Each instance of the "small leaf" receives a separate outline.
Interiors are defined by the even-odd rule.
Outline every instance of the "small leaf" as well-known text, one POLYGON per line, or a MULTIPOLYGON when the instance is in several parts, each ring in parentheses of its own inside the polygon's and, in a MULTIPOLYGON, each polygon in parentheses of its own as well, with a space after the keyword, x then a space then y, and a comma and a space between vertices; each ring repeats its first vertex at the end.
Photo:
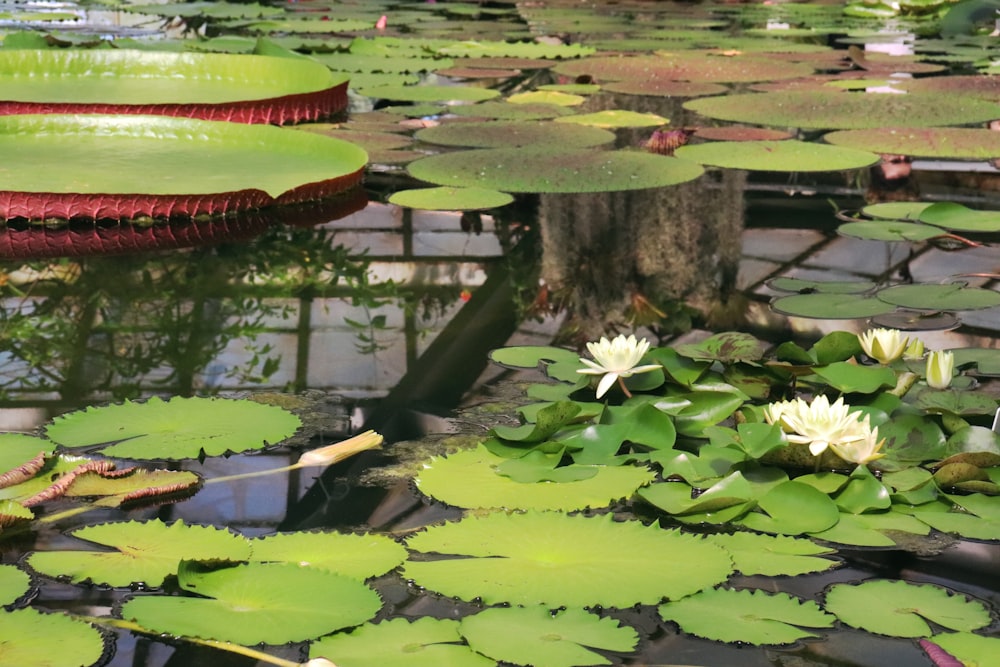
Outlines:
POLYGON ((753 512, 747 515, 740 523, 753 530, 792 535, 822 531, 834 525, 839 519, 839 511, 833 501, 825 494, 808 485, 792 481, 787 481, 775 487, 758 500, 758 507, 767 514, 753 512))

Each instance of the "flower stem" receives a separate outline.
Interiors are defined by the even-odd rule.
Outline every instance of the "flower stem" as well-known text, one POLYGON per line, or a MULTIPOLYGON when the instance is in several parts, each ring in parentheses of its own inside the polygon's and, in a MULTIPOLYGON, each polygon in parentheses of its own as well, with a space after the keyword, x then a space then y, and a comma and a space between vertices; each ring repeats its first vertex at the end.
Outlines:
POLYGON ((887 393, 900 397, 904 396, 912 387, 918 378, 917 374, 910 372, 903 372, 898 376, 896 385, 891 391, 890 389, 887 393))
POLYGON ((624 380, 620 375, 618 378, 618 383, 621 389, 627 398, 631 398, 632 396, 631 392, 627 388, 624 382, 624 380))

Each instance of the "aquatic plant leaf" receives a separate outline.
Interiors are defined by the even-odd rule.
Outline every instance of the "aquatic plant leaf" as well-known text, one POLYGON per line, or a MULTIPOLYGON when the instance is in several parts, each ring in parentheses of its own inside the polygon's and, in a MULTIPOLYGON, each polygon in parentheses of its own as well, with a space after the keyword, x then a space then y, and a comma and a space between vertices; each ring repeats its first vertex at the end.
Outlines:
POLYGON ((885 387, 891 387, 895 386, 897 379, 895 371, 889 368, 881 366, 864 366, 844 361, 837 361, 824 366, 814 367, 813 372, 832 387, 842 392, 849 393, 857 392, 871 394, 885 387))
POLYGON ((839 519, 840 513, 836 505, 827 495, 808 485, 790 480, 777 485, 758 499, 758 507, 763 512, 752 512, 744 517, 739 523, 748 528, 761 532, 794 535, 822 531, 836 524, 839 519))
MULTIPOLYGON (((928 389, 919 393, 916 398, 915 405, 931 413, 948 413, 960 415, 993 415, 998 408, 996 399, 980 394, 955 390, 950 391, 944 390, 939 391, 928 389)), ((995 441, 995 437, 990 439, 995 441)))
POLYGON ((361 580, 384 574, 402 563, 406 556, 406 550, 402 545, 386 536, 371 534, 350 534, 326 532, 298 532, 294 533, 281 533, 250 539, 252 551, 249 562, 287 562, 301 566, 316 567, 361 580))
POLYGON ((941 310, 942 305, 947 304, 947 310, 972 310, 989 308, 1000 305, 1000 293, 982 288, 968 287, 961 283, 952 283, 937 285, 928 284, 910 285, 898 285, 881 290, 877 294, 878 299, 900 307, 929 310, 941 310))
POLYGON ((876 288, 876 283, 869 281, 817 281, 791 277, 779 277, 767 281, 767 285, 773 289, 787 292, 802 293, 816 293, 814 292, 837 294, 861 294, 876 288))
POLYGON ((970 514, 958 512, 920 511, 920 506, 912 514, 912 516, 938 531, 955 534, 967 539, 972 539, 988 541, 1000 541, 1000 520, 984 518, 970 514))
POLYGON ((443 560, 410 560, 404 565, 403 576, 442 594, 466 599, 481 598, 487 605, 502 602, 527 605, 628 607, 638 603, 651 604, 666 598, 677 599, 724 581, 733 570, 727 551, 698 537, 633 521, 616 521, 611 514, 593 517, 545 512, 531 512, 523 514, 496 513, 432 527, 408 539, 408 547, 413 551, 454 556, 443 560))
POLYGON ((569 667, 613 664, 609 659, 588 649, 593 648, 621 653, 633 652, 638 642, 638 634, 633 628, 622 626, 613 618, 603 618, 582 609, 572 608, 553 612, 542 606, 491 608, 462 618, 459 631, 473 649, 498 661, 520 665, 545 665, 549 667, 569 667))
POLYGON ((851 473, 848 483, 835 497, 835 502, 842 513, 859 514, 866 512, 885 510, 892 506, 889 491, 865 466, 859 466, 851 473))
POLYGON ((56 665, 77 665, 84 667, 97 664, 104 656, 107 649, 103 635, 93 626, 62 613, 43 613, 31 607, 7 612, 0 611, 0 644, 3 648, 0 657, 0 663, 5 667, 52 667, 56 665))
POLYGON ((575 419, 582 410, 581 406, 571 401, 558 401, 542 407, 534 416, 536 421, 516 427, 497 425, 492 430, 493 435, 504 440, 528 443, 535 443, 544 441, 575 419))
POLYGON ((592 147, 612 144, 615 140, 615 133, 595 127, 578 127, 546 121, 468 121, 445 123, 435 127, 424 128, 415 133, 415 138, 421 141, 438 145, 480 148, 507 148, 532 146, 544 143, 564 147, 592 147))
POLYGON ((871 218, 894 220, 918 220, 921 212, 933 204, 930 202, 916 202, 909 201, 905 202, 883 202, 866 206, 861 210, 863 214, 871 218))
POLYGON ((749 643, 755 645, 786 644, 817 635, 801 628, 828 628, 833 626, 835 618, 821 609, 815 602, 800 599, 784 593, 768 593, 762 590, 713 589, 661 605, 658 612, 664 620, 675 622, 685 632, 716 641, 749 643))
POLYGON ((900 580, 873 580, 855 584, 836 584, 825 593, 824 607, 843 623, 872 633, 898 637, 930 637, 932 632, 927 620, 949 629, 959 631, 970 631, 990 625, 991 620, 989 610, 981 603, 930 584, 913 584, 900 580))
POLYGON ((866 240, 871 240, 895 242, 902 241, 923 241, 940 236, 945 232, 940 228, 931 225, 891 220, 880 220, 845 223, 837 227, 838 234, 866 240))
POLYGON ((1000 135, 988 129, 962 128, 926 128, 882 127, 877 129, 837 131, 824 135, 823 140, 831 144, 879 153, 930 158, 986 160, 1000 156, 1000 135))
POLYGON ((772 536, 740 531, 730 534, 719 534, 709 535, 706 539, 720 545, 731 553, 736 570, 746 576, 758 575, 769 576, 792 576, 828 570, 839 565, 839 561, 819 556, 834 554, 835 549, 817 544, 811 540, 784 536, 772 536))
POLYGON ((710 166, 757 171, 784 171, 801 172, 834 171, 857 169, 879 162, 879 156, 867 151, 794 140, 775 141, 710 142, 683 146, 674 151, 677 157, 710 166))
POLYGON ((803 63, 791 63, 763 57, 744 56, 733 58, 707 52, 693 50, 689 52, 675 52, 638 56, 601 56, 560 63, 552 69, 558 73, 575 77, 588 74, 598 81, 646 81, 655 84, 662 81, 687 81, 707 83, 727 83, 765 81, 795 78, 813 74, 813 67, 803 63))
POLYGON ((740 362, 746 363, 760 361, 763 357, 767 347, 763 342, 752 335, 739 332, 724 332, 712 336, 698 343, 676 345, 673 349, 680 355, 699 360, 708 361, 719 361, 725 364, 740 362))
MULTIPOLYGON (((201 478, 191 471, 149 470, 137 468, 128 471, 117 471, 112 475, 98 471, 86 472, 72 480, 65 493, 66 497, 112 497, 119 503, 147 500, 155 500, 157 496, 174 496, 186 493, 194 493, 201 482, 201 478)), ((108 507, 108 503, 106 499, 101 504, 108 507)))
POLYGON ((799 294, 777 298, 771 301, 770 307, 777 312, 788 315, 821 319, 860 319, 891 312, 894 306, 873 296, 866 296, 854 294, 821 294, 799 294))
POLYGON ((459 632, 459 620, 439 619, 424 616, 412 621, 405 618, 398 618, 373 624, 365 624, 345 633, 339 633, 323 637, 310 644, 310 658, 324 657, 331 660, 335 659, 338 667, 413 667, 417 665, 459 667, 495 667, 496 662, 477 653, 461 642, 462 638, 459 632))
POLYGON ((0 433, 0 488, 23 481, 34 474, 27 468, 19 473, 16 469, 29 463, 40 454, 47 455, 55 449, 56 443, 43 438, 17 433, 0 433))
POLYGON ((153 397, 142 403, 133 402, 86 409, 66 414, 55 419, 46 429, 47 436, 64 447, 77 447, 103 445, 101 452, 108 456, 142 460, 195 458, 201 455, 216 456, 231 452, 243 452, 275 444, 291 436, 301 423, 298 417, 280 408, 252 401, 211 398, 194 398, 174 397, 166 401, 153 397))
POLYGON ((706 427, 718 424, 732 415, 749 398, 744 395, 723 391, 694 391, 679 396, 688 403, 677 411, 670 410, 675 419, 675 427, 678 433, 696 437, 700 436, 706 427))
MULTIPOLYGON (((737 449, 729 447, 719 447, 713 444, 700 446, 697 454, 682 451, 670 450, 655 452, 650 456, 650 461, 662 467, 664 477, 678 477, 693 485, 705 486, 699 482, 721 478, 728 475, 734 465, 745 461, 745 454, 737 449)), ((647 489, 639 494, 645 498, 647 489)), ((660 487, 656 483, 649 490, 660 487)), ((688 501, 691 495, 688 491, 688 501)))
POLYGON ((14 525, 20 523, 29 522, 34 519, 34 514, 31 509, 25 507, 17 501, 6 499, 0 500, 0 528, 14 525))
MULTIPOLYGON (((689 388, 703 377, 711 366, 711 360, 699 361, 679 354, 675 349, 667 347, 661 347, 650 350, 648 354, 650 360, 661 365, 665 374, 673 381, 685 387, 689 388)), ((707 353, 706 351, 697 354, 707 353)))
POLYGON ((598 466, 596 474, 586 479, 564 482, 519 483, 494 471, 494 468, 508 460, 493 454, 482 445, 475 449, 458 452, 445 457, 435 457, 426 463, 415 480, 418 489, 423 493, 444 503, 465 508, 494 508, 572 511, 589 507, 603 507, 616 500, 629 497, 640 487, 651 482, 655 475, 650 469, 634 466, 598 466))
POLYGON ((689 98, 723 94, 727 92, 727 87, 715 83, 668 80, 641 80, 630 79, 621 81, 612 81, 601 85, 602 89, 611 92, 629 95, 680 98, 689 98))
POLYGON ((558 91, 547 91, 538 90, 528 92, 516 93, 506 98, 506 102, 514 104, 529 103, 552 104, 569 107, 578 106, 587 100, 584 96, 558 91))
POLYGON ((886 439, 885 451, 888 459, 906 463, 916 463, 941 459, 948 455, 945 448, 946 437, 938 424, 922 415, 904 414, 895 417, 889 421, 879 425, 879 435, 886 439))
POLYGON ((27 469, 32 474, 23 481, 0 489, 0 498, 7 498, 15 500, 26 507, 29 507, 61 497, 77 476, 89 471, 106 471, 114 469, 114 463, 107 460, 94 460, 83 457, 62 455, 46 458, 39 457, 30 465, 21 466, 18 470, 27 469), (35 463, 43 463, 36 467, 35 463))
POLYGON ((716 446, 723 447, 729 446, 743 452, 751 459, 758 460, 765 456, 772 451, 787 445, 782 436, 782 429, 778 424, 754 423, 739 423, 735 430, 728 428, 711 426, 705 429, 705 434, 709 436, 711 443, 716 446))
POLYGON ((14 565, 4 564, 0 566, 0 606, 10 605, 22 597, 31 590, 32 584, 30 575, 14 565))
POLYGON ((695 497, 690 486, 675 482, 667 482, 655 483, 639 490, 638 495, 651 504, 673 515, 699 514, 717 512, 733 506, 742 506, 762 493, 760 489, 750 484, 738 470, 709 486, 706 490, 695 497))
POLYGON ((112 547, 115 551, 34 551, 27 557, 26 563, 36 571, 51 577, 66 577, 76 583, 87 581, 117 587, 125 587, 139 582, 151 587, 160 586, 166 577, 175 573, 182 559, 243 561, 250 557, 251 550, 249 542, 241 536, 208 526, 186 524, 180 520, 170 524, 153 520, 145 522, 134 521, 93 525, 71 531, 74 537, 104 546, 112 547))
POLYGON ((470 105, 453 106, 448 110, 451 114, 462 117, 476 117, 486 119, 509 120, 538 120, 551 119, 562 116, 570 115, 574 113, 571 109, 557 105, 532 103, 512 104, 504 101, 488 101, 470 105))
POLYGON ((494 190, 479 188, 444 187, 421 188, 399 191, 392 194, 388 201, 393 204, 414 209, 451 211, 478 210, 503 207, 514 200, 512 195, 494 190))
POLYGON ((446 56, 460 58, 506 57, 517 58, 548 59, 571 59, 592 54, 597 50, 592 47, 581 44, 546 44, 531 42, 479 41, 462 41, 438 48, 435 53, 446 56))
POLYGON ((621 424, 627 427, 624 433, 624 438, 632 443, 642 445, 654 450, 671 449, 676 441, 676 433, 673 420, 670 416, 650 403, 642 403, 637 407, 628 404, 621 406, 608 406, 607 411, 603 417, 604 423, 612 425, 621 424))
POLYGON ((669 123, 669 119, 663 117, 656 114, 632 111, 627 110, 607 110, 585 114, 569 115, 555 118, 553 122, 590 126, 598 128, 623 128, 646 127, 658 127, 669 123))
POLYGON ((634 151, 609 151, 573 148, 557 150, 551 146, 504 149, 479 149, 454 152, 428 157, 409 164, 407 170, 414 178, 441 185, 490 188, 507 192, 570 193, 631 190, 673 185, 697 179, 704 171, 695 163, 675 158, 634 151))
POLYGON ((499 96, 499 92, 491 89, 461 86, 429 85, 412 86, 398 85, 383 85, 359 88, 356 92, 367 97, 394 101, 417 102, 476 102, 488 100, 499 96))
POLYGON ((975 210, 954 202, 937 202, 925 208, 920 212, 918 217, 920 221, 957 232, 970 232, 993 233, 1000 231, 1000 211, 975 210))
MULTIPOLYGON (((1000 638, 983 636, 969 632, 957 632, 955 633, 942 633, 933 635, 933 642, 959 660, 964 667, 987 667, 994 661, 998 651, 1000 651, 1000 638)), ((949 667, 949 663, 940 663, 945 667, 949 667)))
POLYGON ((133 596, 121 606, 121 616, 156 632, 250 645, 261 643, 275 644, 312 639, 368 620, 377 613, 382 603, 378 593, 356 579, 324 570, 283 563, 246 563, 214 570, 206 569, 191 561, 183 561, 178 572, 178 581, 181 588, 201 597, 164 596, 160 595, 133 596))
POLYGON ((1000 107, 993 103, 966 97, 917 94, 899 95, 867 93, 862 94, 787 91, 777 92, 741 94, 696 99, 684 103, 684 108, 710 118, 769 126, 827 129, 865 129, 892 126, 926 127, 983 123, 997 117, 1000 107))
POLYGON ((490 354, 491 360, 499 364, 519 368, 536 368, 541 362, 562 362, 580 364, 580 358, 577 352, 563 348, 547 346, 512 346, 493 350, 490 354))

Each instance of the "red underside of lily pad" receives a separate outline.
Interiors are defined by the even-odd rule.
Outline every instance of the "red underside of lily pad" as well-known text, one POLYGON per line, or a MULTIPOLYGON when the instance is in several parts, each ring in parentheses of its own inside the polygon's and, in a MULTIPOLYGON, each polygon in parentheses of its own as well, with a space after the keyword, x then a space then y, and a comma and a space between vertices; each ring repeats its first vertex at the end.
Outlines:
MULTIPOLYGON (((148 214, 134 211, 146 211, 152 197, 133 197, 131 201, 110 197, 98 205, 105 215, 91 217, 89 222, 77 216, 44 216, 71 218, 65 227, 53 228, 31 225, 24 228, 9 227, 0 229, 0 259, 33 259, 108 255, 203 246, 249 239, 261 233, 272 224, 311 225, 341 218, 363 209, 368 201, 363 187, 356 185, 316 202, 314 196, 299 200, 275 201, 260 191, 250 190, 240 193, 228 193, 232 199, 214 201, 227 195, 214 195, 207 197, 163 198, 164 211, 170 208, 167 198, 179 206, 218 204, 209 220, 195 220, 187 214, 178 220, 176 210, 171 220, 143 226, 119 221, 148 214), (117 218, 113 213, 134 213, 117 218), (267 208, 277 202, 284 205, 267 208)), ((317 188, 318 184, 310 184, 285 195, 317 188)), ((22 193, 0 193, 5 204, 9 195, 22 193)))
POLYGON ((324 90, 265 99, 237 101, 211 104, 163 104, 57 103, 8 101, 0 100, 0 115, 39 114, 144 114, 226 121, 233 122, 284 125, 325 119, 344 111, 348 104, 348 81, 324 90))

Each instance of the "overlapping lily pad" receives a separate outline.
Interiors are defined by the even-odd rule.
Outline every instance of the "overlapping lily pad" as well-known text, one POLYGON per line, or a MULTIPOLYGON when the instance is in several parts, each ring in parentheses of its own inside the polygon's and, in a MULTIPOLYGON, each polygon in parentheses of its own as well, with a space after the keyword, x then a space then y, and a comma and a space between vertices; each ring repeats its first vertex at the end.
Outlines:
POLYGON ((615 135, 611 132, 595 127, 575 127, 550 122, 532 121, 504 121, 447 123, 415 132, 415 138, 432 144, 480 148, 507 148, 531 146, 544 143, 564 147, 592 147, 614 143, 615 135))
POLYGON ((839 148, 816 143, 791 140, 771 141, 715 142, 683 146, 674 151, 677 157, 712 166, 759 171, 786 171, 795 172, 834 171, 858 169, 878 162, 879 156, 867 151, 848 148, 839 148))
POLYGON ((412 667, 417 664, 432 665, 448 665, 452 667, 494 667, 496 662, 476 652, 462 642, 459 632, 459 621, 422 617, 412 621, 404 618, 363 625, 347 633, 338 633, 321 638, 310 645, 310 658, 324 657, 336 660, 339 667, 412 667))
POLYGON ((894 154, 920 157, 954 159, 974 159, 985 160, 1000 157, 1000 133, 985 129, 965 128, 912 128, 884 127, 879 129, 838 131, 826 134, 823 139, 831 144, 886 154, 894 154))
POLYGON ((413 177, 432 183, 449 186, 481 187, 508 192, 567 193, 632 190, 672 185, 696 179, 703 173, 701 166, 686 160, 632 151, 609 151, 582 149, 557 150, 550 146, 525 148, 469 150, 428 157, 409 164, 408 171, 413 177))
POLYGON ((710 83, 726 83, 766 81, 812 75, 813 69, 808 65, 782 62, 771 59, 748 56, 732 57, 711 53, 692 51, 639 56, 600 56, 561 63, 553 69, 559 73, 572 76, 589 75, 600 81, 612 81, 639 80, 655 82, 665 80, 710 83))
POLYGON ((972 98, 923 94, 898 95, 866 93, 862 94, 809 92, 802 91, 741 94, 698 99, 685 102, 684 108, 710 118, 770 126, 828 129, 862 129, 886 127, 932 127, 981 123, 1000 117, 1000 105, 972 98))
POLYGON ((403 546, 386 536, 371 534, 360 535, 352 534, 311 532, 280 533, 251 540, 252 553, 251 562, 283 562, 324 569, 361 580, 383 574, 403 562, 407 554, 403 546))

